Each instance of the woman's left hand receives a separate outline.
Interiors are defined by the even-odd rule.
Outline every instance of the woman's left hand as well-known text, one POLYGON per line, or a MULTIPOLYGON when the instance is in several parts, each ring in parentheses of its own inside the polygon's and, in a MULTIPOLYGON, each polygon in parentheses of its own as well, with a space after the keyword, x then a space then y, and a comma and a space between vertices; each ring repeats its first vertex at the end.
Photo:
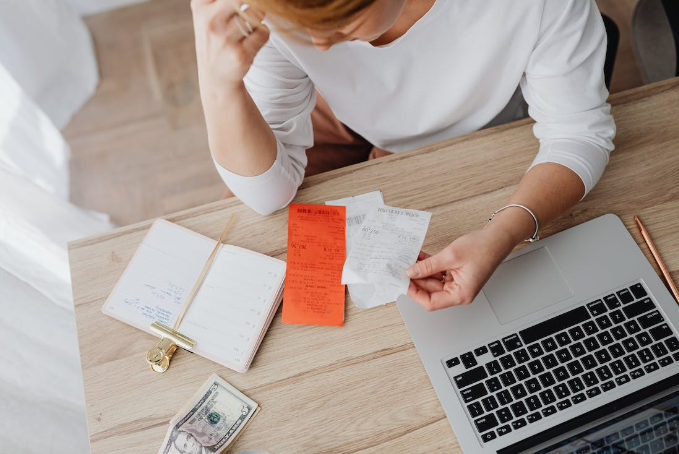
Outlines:
POLYGON ((508 235, 503 235, 501 231, 491 228, 491 223, 481 230, 475 231, 460 237, 437 254, 431 256, 421 251, 418 262, 408 268, 407 273, 411 280, 407 294, 428 311, 444 308, 449 306, 470 304, 498 266, 511 251, 515 245, 508 235))

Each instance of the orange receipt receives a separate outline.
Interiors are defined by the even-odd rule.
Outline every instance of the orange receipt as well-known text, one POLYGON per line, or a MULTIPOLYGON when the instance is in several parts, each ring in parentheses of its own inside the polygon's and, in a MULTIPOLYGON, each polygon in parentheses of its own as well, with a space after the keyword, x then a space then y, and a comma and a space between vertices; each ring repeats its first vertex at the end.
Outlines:
POLYGON ((345 286, 341 284, 342 271, 345 259, 345 206, 337 206, 302 204, 290 204, 289 209, 287 259, 282 319, 283 323, 343 326, 344 320, 345 286))

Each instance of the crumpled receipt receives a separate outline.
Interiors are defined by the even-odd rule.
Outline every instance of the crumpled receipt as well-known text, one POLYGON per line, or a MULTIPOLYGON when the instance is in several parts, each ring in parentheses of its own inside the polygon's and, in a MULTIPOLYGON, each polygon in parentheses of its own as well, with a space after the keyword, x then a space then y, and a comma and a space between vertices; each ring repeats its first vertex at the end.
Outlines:
POLYGON ((376 203, 364 193, 362 206, 357 207, 357 216, 361 216, 360 211, 366 212, 364 221, 357 227, 348 225, 353 212, 349 205, 353 204, 350 200, 347 205, 347 259, 343 268, 342 283, 348 284, 351 298, 359 308, 368 308, 394 301, 398 296, 407 292, 409 279, 405 273, 406 269, 415 262, 423 243, 431 216, 428 212, 396 208, 376 203), (373 202, 365 205, 366 198, 373 202))

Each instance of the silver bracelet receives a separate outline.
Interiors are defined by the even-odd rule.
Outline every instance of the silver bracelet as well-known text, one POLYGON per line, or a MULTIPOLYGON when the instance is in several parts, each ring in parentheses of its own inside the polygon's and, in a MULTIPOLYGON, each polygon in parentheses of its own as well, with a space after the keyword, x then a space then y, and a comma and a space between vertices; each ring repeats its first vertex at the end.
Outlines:
POLYGON ((519 204, 509 204, 502 207, 497 210, 489 217, 487 221, 490 222, 494 217, 498 213, 507 208, 513 207, 517 207, 521 208, 525 210, 533 217, 535 224, 535 231, 533 235, 524 241, 533 242, 539 240, 538 232, 539 230, 539 222, 537 216, 527 207, 523 205, 519 204))

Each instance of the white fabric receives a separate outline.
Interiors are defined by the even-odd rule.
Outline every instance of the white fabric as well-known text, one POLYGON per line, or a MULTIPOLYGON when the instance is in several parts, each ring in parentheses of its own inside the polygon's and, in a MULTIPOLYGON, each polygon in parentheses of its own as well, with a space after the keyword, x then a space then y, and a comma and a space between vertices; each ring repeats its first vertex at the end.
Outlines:
POLYGON ((50 120, 25 92, 0 62, 0 164, 12 169, 46 190, 57 195, 67 201, 69 192, 69 174, 68 161, 70 150, 61 134, 50 120))
POLYGON ((55 195, 47 192, 0 163, 0 346, 0 428, 0 452, 43 453, 89 453, 82 380, 74 316, 66 242, 105 231, 114 227, 105 217, 77 208, 55 195))
POLYGON ((341 43, 324 52, 276 33, 258 55, 245 80, 246 86, 278 140, 278 156, 271 169, 256 178, 239 176, 218 165, 221 176, 234 194, 258 212, 265 214, 281 208, 291 201, 303 179, 306 162, 305 149, 312 145, 313 137, 310 115, 315 103, 315 88, 324 96, 337 118, 377 147, 394 152, 400 152, 475 131, 492 122, 499 114, 517 110, 508 104, 519 85, 530 106, 529 114, 538 121, 533 131, 540 142, 540 151, 534 163, 555 162, 569 167, 581 177, 588 192, 595 185, 602 173, 612 150, 615 125, 610 114, 603 74, 606 45, 605 28, 594 0, 437 0, 429 12, 403 36, 389 45, 378 47, 359 41, 341 43))
POLYGON ((63 128, 94 91, 98 82, 98 73, 97 64, 90 35, 82 19, 75 14, 63 0, 0 0, 0 62, 21 85, 27 94, 46 114, 59 129, 63 128))

